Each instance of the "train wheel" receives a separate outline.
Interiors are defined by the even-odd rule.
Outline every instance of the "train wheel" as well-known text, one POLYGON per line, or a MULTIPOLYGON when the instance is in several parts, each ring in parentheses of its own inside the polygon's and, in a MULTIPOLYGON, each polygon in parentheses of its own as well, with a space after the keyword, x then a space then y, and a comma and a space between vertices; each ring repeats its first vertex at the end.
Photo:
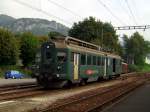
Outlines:
POLYGON ((86 85, 87 81, 85 79, 81 79, 80 83, 78 83, 82 86, 86 85))
POLYGON ((102 78, 105 80, 109 80, 109 76, 106 76, 102 78))
POLYGON ((112 77, 113 76, 109 75, 109 79, 112 79, 112 77))
POLYGON ((97 82, 99 82, 103 80, 103 77, 98 77, 97 82))
POLYGON ((71 88, 72 86, 72 82, 71 81, 67 81, 67 83, 62 87, 67 88, 71 88))

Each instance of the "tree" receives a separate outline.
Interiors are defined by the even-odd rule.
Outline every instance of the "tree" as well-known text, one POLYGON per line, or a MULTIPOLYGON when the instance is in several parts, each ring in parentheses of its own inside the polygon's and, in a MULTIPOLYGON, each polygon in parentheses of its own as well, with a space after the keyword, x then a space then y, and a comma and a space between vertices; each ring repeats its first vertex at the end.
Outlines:
POLYGON ((53 39, 57 37, 58 36, 64 36, 64 35, 58 32, 54 32, 56 31, 52 32, 49 32, 48 37, 50 38, 48 39, 53 39))
POLYGON ((128 56, 127 49, 128 48, 129 38, 128 36, 124 34, 122 37, 122 43, 123 41, 122 46, 122 56, 125 62, 128 62, 128 58, 127 60, 128 56))
POLYGON ((69 31, 69 35, 76 38, 86 41, 89 41, 87 42, 94 40, 98 38, 100 38, 100 37, 102 34, 102 29, 103 23, 100 21, 96 21, 95 18, 91 17, 84 19, 84 21, 76 23, 75 22, 73 26, 69 31))
POLYGON ((144 36, 142 36, 137 32, 136 32, 129 38, 126 36, 124 36, 124 44, 125 52, 125 56, 127 60, 127 62, 130 62, 128 63, 133 64, 140 65, 145 63, 145 58, 147 54, 149 51, 150 46, 148 45, 150 45, 149 42, 145 41, 143 37, 144 36))
POLYGON ((18 43, 16 39, 12 33, 10 31, 3 29, 0 28, 0 65, 15 65, 17 62, 19 56, 19 52, 18 43))
POLYGON ((37 36, 37 38, 40 44, 39 43, 40 47, 39 45, 40 48, 41 44, 49 40, 47 36, 37 36))
POLYGON ((99 20, 94 19, 96 18, 90 17, 88 18, 87 18, 83 21, 82 22, 74 23, 73 27, 69 30, 69 35, 76 38, 89 42, 99 45, 103 47, 109 48, 114 50, 118 53, 122 53, 119 51, 122 49, 118 47, 121 47, 118 41, 118 35, 117 37, 116 32, 113 27, 110 23, 104 23, 99 20))
POLYGON ((117 49, 116 46, 118 46, 118 35, 117 37, 116 32, 113 27, 110 23, 104 23, 103 26, 103 40, 102 40, 104 45, 108 47, 114 47, 112 48, 117 49))
POLYGON ((32 64, 33 61, 34 63, 35 57, 39 43, 38 39, 31 33, 29 32, 25 32, 27 33, 23 33, 21 36, 20 49, 21 53, 20 56, 22 60, 23 65, 26 66, 32 64))

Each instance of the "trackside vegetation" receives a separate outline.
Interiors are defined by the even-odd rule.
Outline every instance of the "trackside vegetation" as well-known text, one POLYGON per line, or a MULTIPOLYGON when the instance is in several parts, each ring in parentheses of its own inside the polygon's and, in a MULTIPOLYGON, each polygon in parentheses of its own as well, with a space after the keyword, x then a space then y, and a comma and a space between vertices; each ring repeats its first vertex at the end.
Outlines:
POLYGON ((35 61, 35 57, 37 50, 43 42, 47 41, 48 39, 48 37, 46 36, 36 36, 31 33, 32 32, 27 32, 18 34, 14 34, 6 29, 4 29, 0 28, 0 77, 3 76, 5 71, 10 70, 18 70, 23 73, 29 75, 31 75, 32 74, 31 67, 34 63, 35 61))
MULTIPOLYGON (((121 38, 122 42, 118 41, 120 40, 118 35, 117 35, 116 31, 111 23, 107 22, 103 22, 100 20, 98 20, 93 17, 88 17, 90 18, 86 18, 82 21, 77 22, 79 23, 74 23, 72 27, 70 29, 68 33, 68 35, 78 39, 93 43, 107 49, 111 50, 112 53, 118 54, 123 58, 124 62, 127 62, 131 71, 144 71, 142 72, 150 71, 150 65, 145 63, 145 58, 150 52, 150 43, 149 41, 145 41, 143 36, 137 32, 133 33, 131 36, 123 35, 121 38)), ((56 37, 57 36, 63 36, 63 35, 57 32, 50 32, 46 35, 40 36, 35 35, 30 32, 18 33, 16 34, 3 28, 0 28, 0 76, 3 76, 4 72, 7 70, 13 69, 18 70, 26 74, 32 74, 31 70, 30 69, 33 64, 34 64, 35 60, 35 56, 37 51, 40 47, 43 42, 47 41, 56 37)))

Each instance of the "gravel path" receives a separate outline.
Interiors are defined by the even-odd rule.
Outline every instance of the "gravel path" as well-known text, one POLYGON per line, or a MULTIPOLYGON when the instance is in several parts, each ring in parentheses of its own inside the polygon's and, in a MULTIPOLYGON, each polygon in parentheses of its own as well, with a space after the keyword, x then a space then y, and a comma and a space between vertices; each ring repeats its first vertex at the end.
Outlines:
POLYGON ((20 85, 24 84, 31 83, 35 84, 36 83, 36 79, 0 79, 0 87, 6 86, 10 85, 8 86, 15 85, 20 85))

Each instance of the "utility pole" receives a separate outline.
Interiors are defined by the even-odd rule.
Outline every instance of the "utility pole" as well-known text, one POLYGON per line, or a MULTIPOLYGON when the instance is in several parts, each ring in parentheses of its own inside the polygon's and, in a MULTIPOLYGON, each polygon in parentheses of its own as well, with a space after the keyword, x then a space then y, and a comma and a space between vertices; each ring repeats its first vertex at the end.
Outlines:
POLYGON ((102 25, 101 36, 101 41, 102 45, 101 45, 103 49, 103 27, 102 25))

